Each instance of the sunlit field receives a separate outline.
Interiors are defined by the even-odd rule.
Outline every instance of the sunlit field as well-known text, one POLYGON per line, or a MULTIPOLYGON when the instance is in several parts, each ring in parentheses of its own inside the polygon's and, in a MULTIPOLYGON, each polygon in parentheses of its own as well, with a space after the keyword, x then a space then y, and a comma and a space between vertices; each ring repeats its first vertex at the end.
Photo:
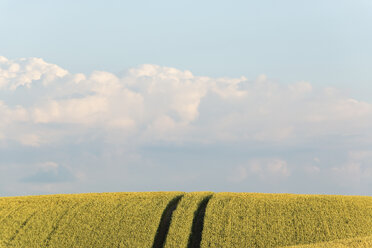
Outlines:
POLYGON ((149 192, 145 193, 103 193, 12 197, 0 197, 0 247, 168 247, 293 247, 304 248, 327 247, 372 247, 372 197, 360 196, 307 195, 283 194, 194 192, 190 193, 176 192, 149 192))

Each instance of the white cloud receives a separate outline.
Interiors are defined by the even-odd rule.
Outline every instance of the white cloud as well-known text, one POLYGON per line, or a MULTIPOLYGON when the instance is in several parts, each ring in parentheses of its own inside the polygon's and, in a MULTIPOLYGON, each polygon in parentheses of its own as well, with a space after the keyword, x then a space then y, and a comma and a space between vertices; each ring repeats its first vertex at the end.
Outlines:
POLYGON ((35 58, 11 60, 0 56, 0 150, 2 157, 0 168, 1 186, 11 192, 23 192, 25 186, 15 181, 24 179, 35 191, 45 189, 55 192, 57 183, 71 189, 83 182, 98 190, 109 181, 114 185, 119 185, 125 175, 129 187, 150 170, 144 184, 152 183, 154 174, 159 173, 158 177, 171 178, 167 171, 174 170, 175 175, 186 175, 193 180, 216 177, 215 186, 228 175, 228 181, 241 182, 240 186, 253 182, 260 186, 279 184, 283 186, 282 191, 291 182, 296 186, 303 183, 305 190, 315 185, 305 180, 319 180, 318 192, 323 192, 320 185, 337 184, 346 188, 350 185, 364 189, 363 193, 370 193, 372 174, 371 164, 372 152, 366 148, 372 146, 372 104, 345 96, 334 88, 317 88, 307 82, 280 84, 261 74, 253 81, 244 77, 234 78, 215 78, 194 75, 189 71, 155 65, 143 65, 130 69, 122 76, 102 71, 96 71, 89 75, 70 73, 60 67, 35 58), (52 161, 35 168, 20 164, 17 159, 39 161, 40 157, 52 161), (23 154, 22 158, 14 158, 12 151, 23 154), (103 184, 97 186, 96 179, 103 184), (231 170, 231 164, 238 165, 231 170), (141 159, 128 159, 134 156, 141 159))
POLYGON ((62 100, 58 101, 54 100, 48 102, 45 106, 33 108, 33 121, 36 123, 68 123, 87 124, 91 124, 99 121, 103 114, 108 111, 108 107, 107 98, 102 97, 98 96, 87 96, 83 98, 62 100))
POLYGON ((4 102, 0 101, 0 115, 1 117, 0 126, 3 125, 8 125, 14 122, 24 122, 28 121, 28 114, 25 108, 21 106, 18 105, 12 108, 6 105, 4 102))
POLYGON ((166 114, 174 114, 180 121, 188 123, 194 121, 198 116, 198 108, 200 101, 206 93, 211 84, 204 78, 195 77, 188 71, 182 71, 172 68, 156 66, 157 65, 144 65, 137 68, 131 69, 126 77, 122 79, 123 84, 127 86, 129 89, 142 95, 144 100, 145 114, 146 114, 145 118, 157 119, 157 117, 166 114))
POLYGON ((68 72, 56 65, 47 63, 40 58, 30 58, 26 59, 24 58, 16 60, 9 60, 4 57, 0 57, 0 88, 6 88, 11 90, 15 90, 19 87, 23 86, 30 87, 30 84, 35 81, 41 80, 43 84, 47 84, 58 78, 66 76, 68 72))
POLYGON ((333 88, 316 89, 309 82, 300 82, 288 85, 283 85, 273 82, 264 75, 260 75, 256 80, 249 81, 245 77, 235 78, 215 78, 195 76, 189 71, 183 71, 173 68, 154 65, 144 65, 130 69, 122 78, 109 72, 97 71, 89 75, 70 73, 56 65, 50 64, 38 58, 11 60, 0 57, 0 94, 11 96, 0 101, 0 131, 3 140, 17 140, 21 143, 33 146, 45 144, 70 136, 84 135, 92 130, 99 132, 101 136, 114 137, 120 134, 126 137, 122 142, 126 142, 129 137, 134 137, 139 143, 160 140, 172 142, 199 142, 203 143, 248 141, 253 142, 288 142, 295 144, 329 135, 344 137, 352 135, 366 138, 372 124, 372 104, 345 97, 333 88), (53 132, 53 138, 49 137, 53 132))

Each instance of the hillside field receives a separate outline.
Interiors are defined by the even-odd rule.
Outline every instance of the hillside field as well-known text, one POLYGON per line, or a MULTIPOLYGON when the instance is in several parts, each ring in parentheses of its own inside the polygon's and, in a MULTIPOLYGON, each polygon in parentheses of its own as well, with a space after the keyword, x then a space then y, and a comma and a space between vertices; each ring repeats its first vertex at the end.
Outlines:
POLYGON ((10 197, 0 197, 0 247, 126 247, 146 247, 153 248, 164 247, 168 248, 175 247, 283 247, 300 248, 351 247, 359 248, 372 246, 372 197, 368 196, 305 195, 287 194, 239 193, 187 192, 145 192, 143 193, 98 193, 34 196, 10 197))

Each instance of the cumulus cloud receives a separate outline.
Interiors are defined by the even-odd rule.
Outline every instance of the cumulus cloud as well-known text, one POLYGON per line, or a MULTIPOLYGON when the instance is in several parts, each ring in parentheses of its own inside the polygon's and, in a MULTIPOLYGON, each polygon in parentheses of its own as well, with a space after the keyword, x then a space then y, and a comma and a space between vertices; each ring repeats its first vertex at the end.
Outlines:
POLYGON ((7 58, 0 56, 0 88, 6 89, 15 90, 19 87, 25 86, 26 87, 30 87, 31 83, 37 80, 39 80, 45 85, 49 83, 58 78, 63 77, 68 74, 68 72, 56 65, 47 63, 39 58, 24 58, 16 60, 8 60, 7 58))
MULTIPOLYGON (((188 71, 154 65, 144 65, 131 69, 122 77, 107 72, 97 71, 90 75, 72 74, 56 65, 50 64, 38 58, 11 60, 1 57, 0 62, 0 93, 11 97, 9 103, 5 100, 0 101, 0 112, 1 116, 0 133, 9 139, 16 130, 8 130, 7 126, 16 126, 18 130, 28 130, 17 139, 20 143, 33 146, 42 144, 41 140, 49 140, 35 135, 35 130, 40 130, 50 124, 82 126, 85 130, 93 128, 108 136, 119 129, 129 135, 135 136, 140 140, 168 140, 171 134, 173 140, 191 140, 205 142, 252 140, 265 142, 286 141, 300 142, 304 139, 330 134, 338 135, 345 134, 362 134, 372 123, 372 104, 345 97, 334 89, 314 89, 309 82, 300 82, 289 85, 281 85, 268 79, 263 74, 255 80, 248 80, 244 77, 238 78, 215 78, 196 76, 188 71)), ((75 134, 71 128, 71 134, 75 134)))
MULTIPOLYGON (((243 153, 230 158, 240 161, 232 163, 226 161, 224 165, 230 173, 229 181, 246 182, 252 177, 264 182, 292 180, 295 173, 304 173, 311 177, 347 178, 349 174, 354 178, 351 183, 365 185, 370 178, 371 170, 368 162, 372 157, 365 147, 371 146, 372 104, 351 98, 334 88, 319 88, 306 81, 289 84, 280 84, 261 74, 255 80, 244 77, 232 78, 216 78, 195 75, 190 71, 148 64, 129 69, 121 76, 103 71, 96 71, 88 75, 80 73, 73 74, 62 68, 38 58, 17 59, 11 60, 0 56, 0 152, 6 149, 29 149, 35 151, 51 149, 53 154, 62 153, 67 150, 65 155, 54 155, 60 159, 67 154, 83 153, 81 161, 98 161, 102 164, 116 161, 109 156, 127 157, 133 154, 142 158, 141 162, 155 167, 171 157, 180 162, 188 156, 179 151, 177 159, 171 155, 156 162, 141 155, 142 148, 160 146, 187 146, 193 149, 221 144, 243 153), (267 152, 259 158, 249 151, 256 148, 267 152), (80 144, 86 145, 84 152, 68 150, 80 144), (299 148, 298 156, 288 152, 299 148), (280 155, 273 155, 269 152, 280 153, 278 147, 283 147, 280 155), (356 150, 343 157, 352 148, 356 150)), ((43 178, 62 180, 58 175, 69 175, 59 161, 57 167, 42 168, 33 175, 25 175, 23 180, 34 181, 43 178)), ((216 157, 222 151, 217 150, 209 153, 216 157)), ((76 166, 81 162, 71 159, 76 166)), ((348 180, 338 180, 342 183, 348 180)))

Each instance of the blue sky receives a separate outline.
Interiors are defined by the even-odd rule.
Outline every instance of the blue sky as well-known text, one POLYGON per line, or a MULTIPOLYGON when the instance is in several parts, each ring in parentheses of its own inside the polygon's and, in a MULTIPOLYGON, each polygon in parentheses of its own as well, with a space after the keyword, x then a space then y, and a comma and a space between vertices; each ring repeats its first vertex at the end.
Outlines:
POLYGON ((0 0, 0 120, 0 195, 13 195, 102 191, 195 190, 350 194, 371 194, 372 168, 372 129, 372 77, 370 72, 372 52, 372 4, 368 0, 342 1, 143 1, 14 1, 0 0))
POLYGON ((136 65, 149 63, 190 70, 196 75, 237 77, 241 76, 254 77, 263 73, 284 83, 305 80, 314 84, 339 86, 356 96, 368 100, 370 96, 364 92, 371 90, 370 83, 372 78, 369 72, 372 53, 371 11, 372 5, 368 0, 349 1, 345 0, 313 1, 299 1, 291 0, 279 1, 143 1, 70 1, 56 2, 38 0, 34 1, 4 1, 0 2, 1 54, 9 58, 28 57, 40 57, 74 72, 90 73, 94 70, 102 70, 118 72, 136 65))

